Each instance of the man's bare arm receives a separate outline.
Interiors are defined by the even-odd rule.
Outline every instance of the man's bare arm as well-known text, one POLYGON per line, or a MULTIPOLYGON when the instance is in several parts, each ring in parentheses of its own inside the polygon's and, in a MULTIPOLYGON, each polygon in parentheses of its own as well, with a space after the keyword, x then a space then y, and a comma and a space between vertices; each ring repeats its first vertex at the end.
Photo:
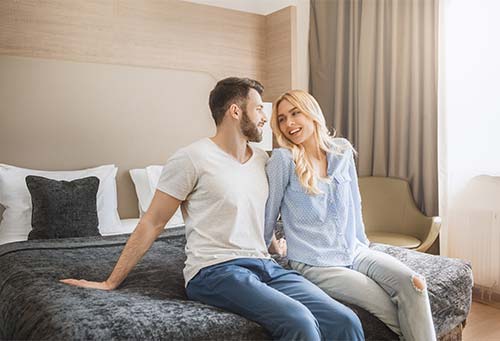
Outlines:
POLYGON ((167 194, 157 190, 153 198, 151 205, 139 222, 136 228, 128 240, 113 270, 108 279, 103 282, 94 282, 85 280, 69 279, 63 279, 61 282, 72 285, 103 290, 112 290, 118 287, 142 258, 162 231, 179 206, 181 201, 167 194))

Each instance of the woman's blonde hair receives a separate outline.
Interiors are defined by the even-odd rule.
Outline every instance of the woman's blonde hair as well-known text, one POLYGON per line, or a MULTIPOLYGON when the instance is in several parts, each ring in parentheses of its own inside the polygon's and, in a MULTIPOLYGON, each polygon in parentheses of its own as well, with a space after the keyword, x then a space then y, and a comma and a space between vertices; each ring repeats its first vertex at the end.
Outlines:
POLYGON ((331 133, 326 126, 325 118, 318 103, 312 95, 302 90, 290 90, 279 96, 274 102, 271 120, 270 124, 277 141, 280 146, 291 150, 297 176, 300 182, 309 194, 318 194, 322 193, 317 186, 318 178, 315 173, 310 159, 302 145, 296 145, 285 136, 281 131, 279 127, 278 116, 278 108, 281 102, 285 100, 307 117, 313 120, 314 128, 314 136, 316 143, 318 153, 321 151, 328 153, 334 153, 341 154, 346 150, 332 142, 336 132, 331 133))

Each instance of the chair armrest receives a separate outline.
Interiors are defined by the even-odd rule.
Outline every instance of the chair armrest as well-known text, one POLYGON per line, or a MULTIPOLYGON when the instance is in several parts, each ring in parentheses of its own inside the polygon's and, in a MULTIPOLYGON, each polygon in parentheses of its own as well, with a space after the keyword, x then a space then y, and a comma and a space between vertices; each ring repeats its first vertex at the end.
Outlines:
POLYGON ((431 218, 431 226, 427 235, 425 239, 422 243, 415 251, 426 252, 432 245, 437 238, 439 234, 441 226, 441 218, 438 216, 436 216, 431 218))

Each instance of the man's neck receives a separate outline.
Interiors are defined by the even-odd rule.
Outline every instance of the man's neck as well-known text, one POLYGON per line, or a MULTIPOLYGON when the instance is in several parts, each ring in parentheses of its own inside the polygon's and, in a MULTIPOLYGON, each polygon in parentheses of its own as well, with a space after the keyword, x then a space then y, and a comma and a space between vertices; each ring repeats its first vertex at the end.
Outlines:
POLYGON ((215 136, 210 138, 218 147, 231 156, 237 161, 241 163, 245 163, 252 155, 252 150, 247 146, 247 141, 242 135, 222 129, 219 127, 215 136))

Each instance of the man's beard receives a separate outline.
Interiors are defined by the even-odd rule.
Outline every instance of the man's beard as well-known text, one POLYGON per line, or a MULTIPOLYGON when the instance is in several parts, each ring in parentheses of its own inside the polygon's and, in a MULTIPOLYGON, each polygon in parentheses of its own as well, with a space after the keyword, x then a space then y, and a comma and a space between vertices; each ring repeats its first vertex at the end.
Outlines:
POLYGON ((263 137, 262 135, 262 131, 258 129, 257 125, 250 120, 247 114, 247 110, 243 110, 242 115, 242 119, 240 125, 240 127, 241 131, 245 137, 247 137, 249 142, 261 142, 263 137))

